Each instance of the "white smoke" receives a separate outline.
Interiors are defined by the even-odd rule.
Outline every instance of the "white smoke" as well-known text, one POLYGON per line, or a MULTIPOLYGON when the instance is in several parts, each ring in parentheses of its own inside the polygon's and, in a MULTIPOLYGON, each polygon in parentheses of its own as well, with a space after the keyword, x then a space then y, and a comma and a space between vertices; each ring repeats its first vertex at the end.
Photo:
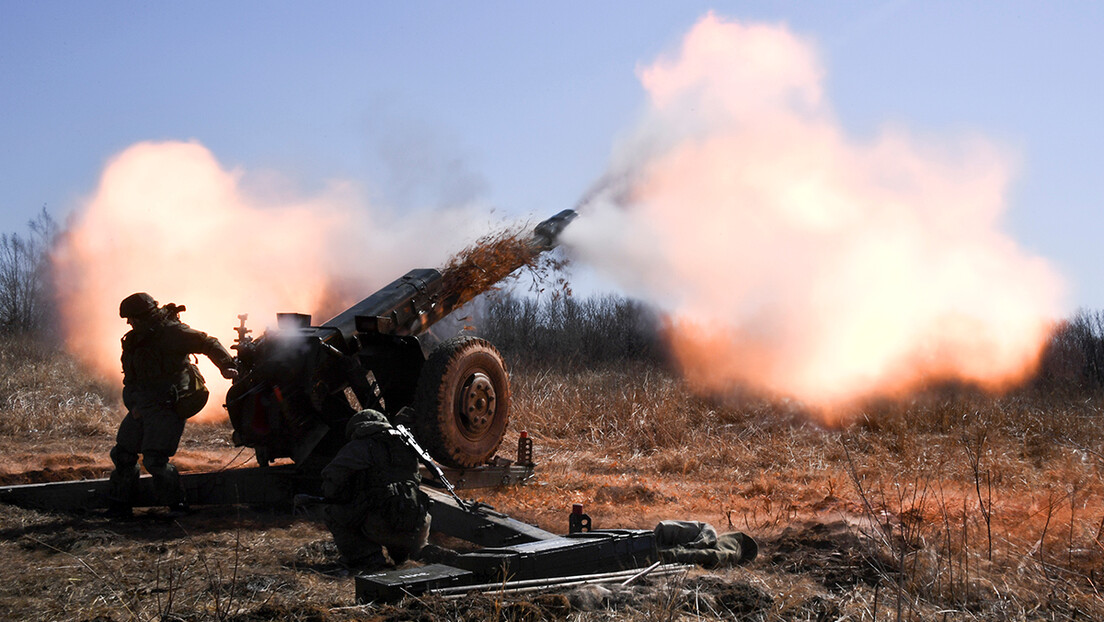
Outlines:
POLYGON ((651 105, 631 138, 619 144, 609 170, 563 238, 576 254, 632 293, 658 304, 670 313, 672 347, 689 376, 715 390, 741 382, 826 407, 866 395, 896 393, 935 378, 961 378, 997 388, 1020 378, 1032 368, 1059 308, 1062 282, 1045 260, 1026 253, 1001 228, 1013 158, 980 136, 956 136, 921 139, 900 128, 887 128, 869 141, 847 136, 823 95, 824 74, 813 45, 782 26, 727 21, 709 13, 690 30, 678 51, 638 70, 651 105))

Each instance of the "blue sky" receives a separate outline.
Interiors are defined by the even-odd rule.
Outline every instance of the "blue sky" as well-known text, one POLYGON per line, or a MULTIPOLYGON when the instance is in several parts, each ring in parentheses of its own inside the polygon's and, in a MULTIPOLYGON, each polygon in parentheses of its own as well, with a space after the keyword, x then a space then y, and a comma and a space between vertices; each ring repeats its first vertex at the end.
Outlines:
POLYGON ((138 140, 199 140, 227 167, 276 172, 292 179, 307 193, 333 179, 356 181, 374 201, 400 209, 476 200, 507 213, 546 215, 571 206, 603 170, 615 141, 633 127, 645 101, 635 68, 676 47, 683 34, 710 9, 727 18, 785 24, 818 46, 827 74, 828 97, 844 127, 856 137, 870 136, 888 122, 921 134, 980 134, 1016 153, 1020 167, 1010 193, 1006 227, 1025 249, 1052 260, 1070 283, 1069 307, 1104 308, 1104 277, 1097 240, 1104 227, 1104 122, 1104 3, 815 2, 500 2, 296 2, 28 2, 0 0, 0 171, 0 231, 18 231, 43 205, 61 219, 93 191, 106 160, 138 140))

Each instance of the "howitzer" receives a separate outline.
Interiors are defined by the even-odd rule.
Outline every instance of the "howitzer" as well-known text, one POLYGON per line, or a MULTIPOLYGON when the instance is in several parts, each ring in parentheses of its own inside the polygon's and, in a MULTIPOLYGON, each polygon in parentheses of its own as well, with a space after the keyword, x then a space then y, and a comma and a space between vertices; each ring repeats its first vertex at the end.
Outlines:
POLYGON ((321 468, 345 442, 342 432, 348 419, 360 408, 376 408, 391 419, 406 406, 414 410, 412 433, 439 463, 458 469, 486 464, 501 443, 509 419, 509 383, 502 357, 490 342, 471 336, 460 336, 431 347, 426 335, 429 328, 516 269, 531 263, 537 255, 555 247, 562 229, 575 218, 575 211, 565 210, 538 224, 529 236, 476 285, 452 282, 437 269, 415 269, 316 327, 307 314, 278 313, 276 328, 253 340, 242 316, 234 348, 239 375, 228 392, 226 405, 234 428, 234 443, 254 448, 262 466, 282 457, 321 468))

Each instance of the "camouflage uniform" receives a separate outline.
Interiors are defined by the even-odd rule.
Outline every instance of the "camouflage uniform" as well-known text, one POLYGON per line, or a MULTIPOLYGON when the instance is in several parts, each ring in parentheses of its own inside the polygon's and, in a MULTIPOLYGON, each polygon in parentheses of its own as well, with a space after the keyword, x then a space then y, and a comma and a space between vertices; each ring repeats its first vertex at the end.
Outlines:
POLYGON ((417 455, 397 434, 383 414, 365 409, 353 417, 346 428, 348 442, 322 471, 322 493, 331 504, 326 507, 325 520, 346 565, 363 569, 374 569, 387 564, 381 547, 385 547, 393 563, 400 564, 426 544, 429 531, 428 498, 419 488, 420 478, 417 455))
POLYGON ((661 560, 668 563, 691 563, 707 568, 712 568, 732 566, 752 561, 757 556, 758 546, 754 539, 740 532, 718 534, 713 526, 703 522, 666 520, 659 523, 654 530, 656 546, 661 560))
POLYGON ((181 323, 172 311, 161 307, 147 294, 134 294, 123 301, 119 312, 134 327, 122 338, 123 400, 129 412, 121 423, 110 455, 115 468, 110 477, 109 496, 113 511, 128 513, 136 491, 139 475, 137 461, 140 453, 145 467, 152 477, 159 503, 175 508, 183 506, 185 499, 179 476, 169 459, 176 451, 187 420, 176 411, 177 398, 187 390, 192 378, 189 370, 191 354, 205 354, 226 375, 235 368, 233 358, 217 339, 181 323))

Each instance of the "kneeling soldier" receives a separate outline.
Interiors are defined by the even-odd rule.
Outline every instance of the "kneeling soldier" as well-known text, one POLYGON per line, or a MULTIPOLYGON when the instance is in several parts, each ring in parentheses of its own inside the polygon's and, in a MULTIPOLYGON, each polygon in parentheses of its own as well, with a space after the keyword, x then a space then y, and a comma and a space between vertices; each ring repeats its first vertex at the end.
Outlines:
POLYGON ((363 570, 375 570, 388 565, 382 550, 384 546, 394 565, 402 563, 426 544, 430 524, 428 496, 419 488, 420 479, 418 457, 381 413, 371 410, 363 410, 352 417, 345 428, 348 442, 322 471, 322 492, 329 504, 326 508, 325 521, 346 566, 363 570))

